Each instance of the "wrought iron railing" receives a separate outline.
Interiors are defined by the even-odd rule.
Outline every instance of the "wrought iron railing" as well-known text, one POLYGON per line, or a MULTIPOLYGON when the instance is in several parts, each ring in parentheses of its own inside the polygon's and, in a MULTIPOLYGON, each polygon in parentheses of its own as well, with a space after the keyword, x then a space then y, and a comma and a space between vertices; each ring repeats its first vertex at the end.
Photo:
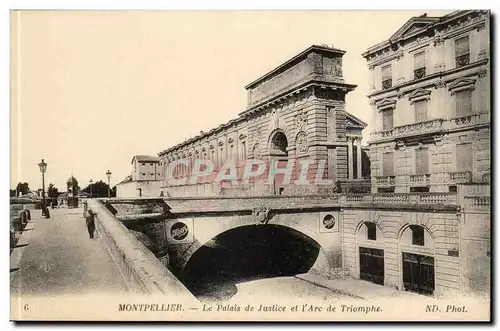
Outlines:
POLYGON ((414 80, 420 79, 426 76, 426 69, 427 68, 423 67, 414 70, 414 80))
POLYGON ((470 62, 470 54, 468 53, 456 57, 456 67, 460 67, 468 65, 470 62))
POLYGON ((390 79, 386 79, 382 81, 382 88, 383 90, 388 89, 392 87, 392 78, 390 79))

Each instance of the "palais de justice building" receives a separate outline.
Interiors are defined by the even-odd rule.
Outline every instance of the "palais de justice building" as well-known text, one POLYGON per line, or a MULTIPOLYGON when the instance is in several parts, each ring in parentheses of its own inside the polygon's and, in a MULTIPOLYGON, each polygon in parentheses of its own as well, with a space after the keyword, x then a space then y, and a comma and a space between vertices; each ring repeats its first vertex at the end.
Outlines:
POLYGON ((268 166, 262 176, 246 185, 226 185, 213 182, 214 176, 207 176, 195 185, 172 185, 165 179, 163 188, 166 196, 175 197, 185 196, 246 195, 273 194, 290 195, 332 192, 334 186, 319 186, 315 184, 298 186, 293 184, 293 180, 297 179, 300 171, 298 160, 308 159, 313 161, 309 169, 312 183, 320 161, 325 162, 324 178, 350 185, 356 181, 363 182, 362 155, 361 137, 363 130, 368 124, 346 111, 345 96, 357 86, 344 82, 342 70, 342 58, 345 52, 338 49, 321 46, 312 46, 258 79, 246 86, 248 93, 248 106, 237 118, 159 153, 164 172, 173 160, 187 160, 191 166, 177 166, 174 173, 175 178, 190 177, 193 162, 198 158, 211 160, 214 164, 214 173, 230 158, 234 159, 240 175, 248 159, 259 159, 265 161, 268 166), (283 184, 278 174, 273 181, 268 182, 270 165, 274 162, 281 168, 290 160, 295 160, 291 184, 283 184))

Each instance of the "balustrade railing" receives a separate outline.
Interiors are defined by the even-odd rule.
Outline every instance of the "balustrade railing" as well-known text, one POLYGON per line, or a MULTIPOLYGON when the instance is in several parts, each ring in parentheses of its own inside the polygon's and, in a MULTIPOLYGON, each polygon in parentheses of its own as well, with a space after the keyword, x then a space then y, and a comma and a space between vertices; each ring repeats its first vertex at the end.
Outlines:
POLYGON ((410 175, 410 184, 413 185, 429 185, 430 183, 430 174, 417 174, 415 175, 410 175))
POLYGON ((442 192, 434 192, 430 193, 421 193, 418 195, 419 199, 418 203, 423 204, 457 204, 457 195, 453 193, 442 192))
POLYGON ((449 175, 449 179, 450 183, 457 184, 467 183, 471 183, 472 181, 472 172, 470 171, 460 171, 458 172, 450 172, 449 175))
POLYGON ((480 208, 490 208, 490 197, 488 196, 466 196, 465 199, 465 204, 467 207, 480 208))
POLYGON ((395 176, 377 176, 375 177, 377 186, 394 186, 395 184, 395 176))
POLYGON ((391 193, 379 193, 373 195, 373 203, 377 203, 402 204, 409 203, 410 199, 410 195, 402 193, 403 194, 391 193))
MULTIPOLYGON (((429 205, 452 206, 457 206, 461 204, 459 201, 459 196, 457 193, 449 192, 419 192, 417 193, 374 193, 370 194, 356 193, 344 194, 340 195, 339 203, 343 204, 344 203, 351 205, 361 204, 371 204, 404 205, 429 205)), ((490 203, 490 196, 469 196, 464 198, 466 199, 465 205, 469 207, 489 207, 490 203)))
POLYGON ((405 136, 424 133, 431 132, 439 130, 443 128, 443 119, 436 119, 432 120, 400 126, 394 128, 394 136, 405 136))

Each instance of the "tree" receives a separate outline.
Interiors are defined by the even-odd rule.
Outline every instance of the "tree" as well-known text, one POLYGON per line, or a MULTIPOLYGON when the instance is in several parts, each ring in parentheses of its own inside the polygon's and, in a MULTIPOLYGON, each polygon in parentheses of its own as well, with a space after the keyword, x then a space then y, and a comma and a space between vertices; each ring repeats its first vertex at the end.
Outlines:
MULTIPOLYGON (((108 197, 108 184, 102 181, 98 181, 89 185, 82 190, 82 192, 84 192, 90 195, 90 187, 92 187, 92 197, 108 197)), ((111 191, 111 196, 116 196, 116 189, 114 186, 111 191)))
POLYGON ((54 187, 54 186, 51 182, 48 187, 48 196, 51 198, 58 198, 59 194, 58 189, 54 187))
POLYGON ((10 190, 10 197, 16 197, 16 190, 10 190))
POLYGON ((16 189, 17 191, 17 196, 21 195, 19 194, 25 195, 29 193, 30 191, 28 183, 24 182, 23 183, 19 182, 16 189))

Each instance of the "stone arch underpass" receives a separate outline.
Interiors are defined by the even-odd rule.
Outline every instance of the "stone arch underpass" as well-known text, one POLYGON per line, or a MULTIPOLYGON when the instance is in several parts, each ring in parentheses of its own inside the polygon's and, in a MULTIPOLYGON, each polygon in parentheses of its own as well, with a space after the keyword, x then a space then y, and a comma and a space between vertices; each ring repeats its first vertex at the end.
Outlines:
POLYGON ((169 220, 166 227, 167 234, 173 229, 174 236, 178 234, 176 228, 180 228, 180 223, 186 224, 188 235, 177 243, 174 237, 169 237, 169 245, 170 266, 179 279, 195 294, 208 292, 222 284, 226 285, 225 294, 236 291, 235 283, 271 277, 292 276, 314 270, 318 272, 326 272, 335 267, 340 267, 340 238, 337 232, 321 233, 319 226, 321 213, 291 214, 281 214, 269 215, 272 213, 263 209, 250 215, 240 215, 181 218, 169 220), (332 242, 336 248, 332 248, 332 242))

